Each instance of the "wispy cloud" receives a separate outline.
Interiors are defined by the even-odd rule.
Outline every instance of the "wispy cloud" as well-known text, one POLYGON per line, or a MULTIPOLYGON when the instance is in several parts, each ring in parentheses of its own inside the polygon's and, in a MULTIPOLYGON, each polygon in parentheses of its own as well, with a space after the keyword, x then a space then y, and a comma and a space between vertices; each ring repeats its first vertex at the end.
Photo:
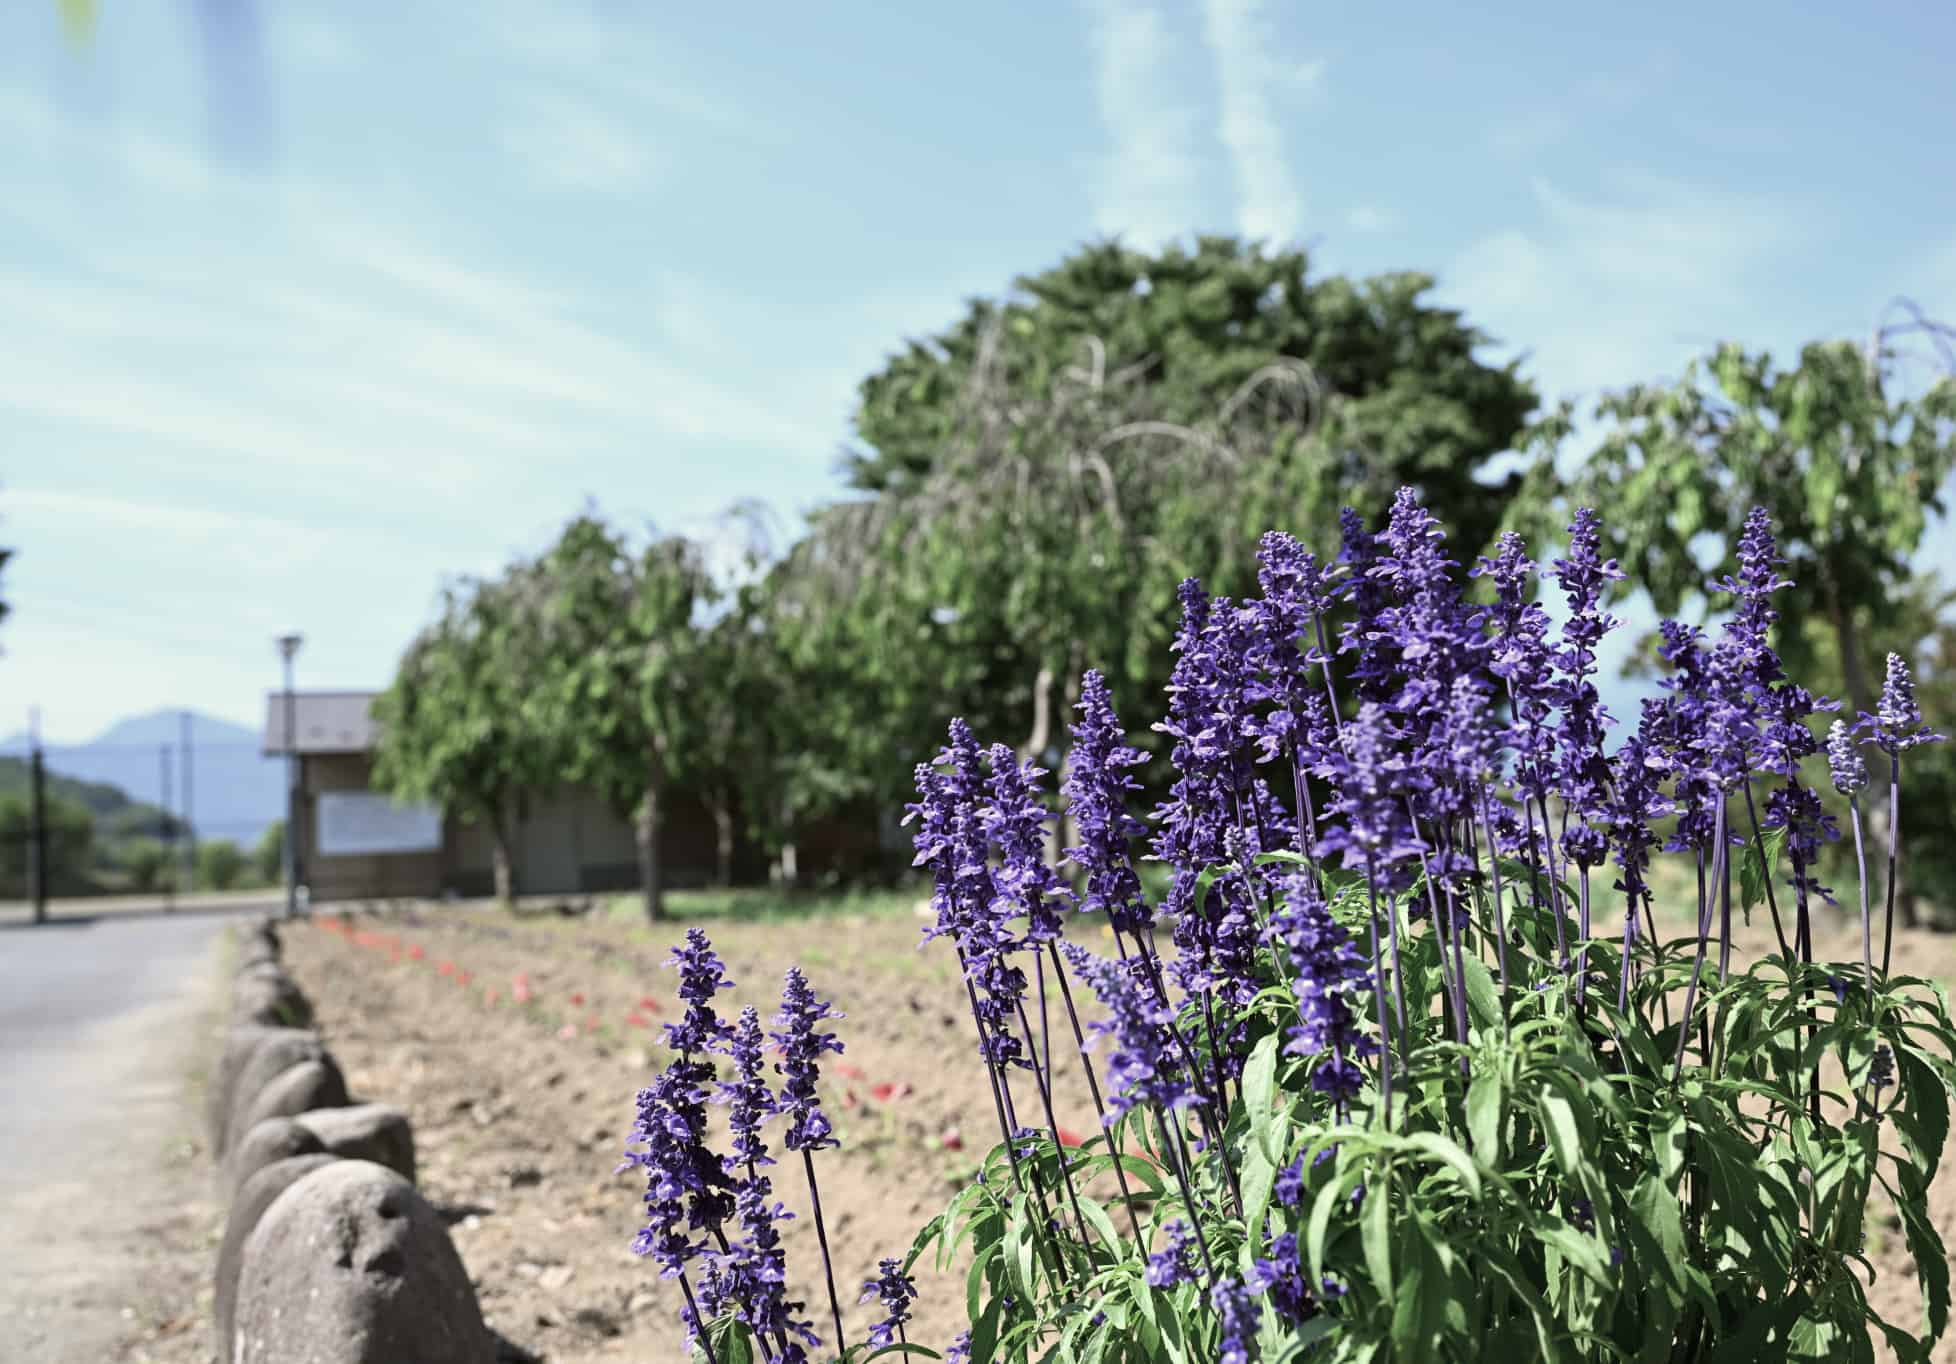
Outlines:
POLYGON ((1348 211, 1346 219, 1347 225, 1354 232, 1369 234, 1393 231, 1403 224, 1401 217, 1391 209, 1375 204, 1361 203, 1354 206, 1348 211))
POLYGON ((1763 287, 1786 271, 1789 254, 1805 241, 1798 214, 1781 202, 1715 187, 1626 170, 1581 194, 1539 177, 1531 186, 1532 220, 1487 234, 1462 251, 1442 277, 1443 290, 1506 344, 1532 347, 1532 366, 1551 394, 1586 393, 1673 373, 1711 341, 1704 319, 1716 317, 1727 334, 1754 334, 1770 328, 1777 291, 1763 287))
MULTIPOLYGON (((1249 237, 1287 243, 1296 237, 1303 217, 1303 201, 1288 164, 1274 100, 1275 87, 1284 75, 1274 56, 1276 50, 1261 0, 1204 0, 1205 37, 1215 57, 1221 96, 1220 134, 1237 184, 1239 228, 1249 237)), ((1291 69, 1291 79, 1313 87, 1323 78, 1321 62, 1291 69)))
POLYGON ((1157 246, 1190 230, 1194 225, 1199 165, 1196 144, 1197 112, 1174 95, 1171 67, 1172 45, 1159 9, 1135 0, 1087 0, 1097 108, 1102 126, 1111 143, 1093 178, 1093 209, 1096 227, 1104 233, 1122 235, 1138 245, 1157 246))
POLYGON ((557 188, 620 194, 638 189, 652 165, 651 147, 634 127, 586 99, 567 94, 538 92, 526 98, 504 129, 504 144, 537 183, 557 188))

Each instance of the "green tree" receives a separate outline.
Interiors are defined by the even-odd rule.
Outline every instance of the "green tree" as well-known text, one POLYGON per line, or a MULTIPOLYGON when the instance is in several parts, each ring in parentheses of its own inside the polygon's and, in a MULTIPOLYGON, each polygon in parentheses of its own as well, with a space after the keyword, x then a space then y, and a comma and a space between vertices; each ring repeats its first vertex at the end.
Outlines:
MULTIPOLYGON (((1638 385, 1604 396, 1594 410, 1605 426, 1601 441, 1558 495, 1525 500, 1517 511, 1538 530, 1576 505, 1603 507, 1612 550, 1662 614, 1675 615, 1689 603, 1710 610, 1704 584, 1735 567, 1730 558, 1708 571, 1699 551, 1705 545, 1735 546, 1746 514, 1757 504, 1770 512, 1792 584, 1779 600, 1783 618, 1805 627, 1782 632, 1787 669, 1794 677, 1812 674, 1824 642, 1849 712, 1874 711, 1882 653, 1876 636, 1893 636, 1893 605, 1911 589, 1910 563, 1956 461, 1956 378, 1944 372, 1916 393, 1907 392, 1904 336, 1943 331, 1911 310, 1903 322, 1882 328, 1865 348, 1847 340, 1807 344, 1793 368, 1776 367, 1769 354, 1726 343, 1671 385, 1638 385)), ((1572 431, 1573 411, 1565 407, 1539 424, 1536 437, 1550 451, 1572 431)), ((1547 461, 1536 465, 1536 489, 1546 493, 1552 480, 1547 461)), ((1885 844, 1884 813, 1877 808, 1877 835, 1885 844)))
POLYGON ((541 677, 526 699, 526 725, 561 755, 561 775, 588 784, 634 821, 646 915, 655 921, 663 916, 663 871, 660 846, 668 792, 698 764, 695 689, 718 685, 706 672, 701 615, 717 594, 699 546, 681 536, 655 536, 638 551, 593 512, 573 518, 541 562, 538 622, 541 677))
POLYGON ((149 892, 174 888, 178 860, 160 839, 140 836, 127 840, 121 847, 121 868, 125 875, 130 889, 139 892, 149 892))
MULTIPOLYGON (((1298 528, 1332 530, 1338 509, 1348 503, 1370 516, 1383 511, 1397 487, 1410 483, 1471 552, 1491 539, 1522 472, 1492 473, 1488 461, 1511 448, 1538 399, 1515 365, 1490 367, 1475 356, 1489 338, 1425 297, 1435 281, 1417 272, 1311 280, 1305 251, 1276 251, 1228 237, 1201 237, 1153 255, 1106 241, 1083 248, 1043 273, 1021 278, 1006 298, 974 300, 958 323, 931 339, 913 342, 862 383, 855 424, 861 446, 845 459, 851 484, 877 494, 913 489, 972 440, 973 422, 994 421, 1001 377, 1013 403, 1043 403, 1063 387, 1107 394, 1139 389, 1147 396, 1131 415, 1189 428, 1213 423, 1235 403, 1222 425, 1256 454, 1278 457, 1282 475, 1263 490, 1298 528), (1313 431, 1299 430, 1291 374, 1309 376, 1313 431), (1257 431, 1258 443, 1241 439, 1260 419, 1274 419, 1278 429, 1257 431)), ((1074 408, 1091 429, 1092 409, 1074 408)))
MULTIPOLYGON (((48 888, 51 894, 87 894, 96 889, 93 876, 94 824, 89 810, 80 803, 49 791, 43 804, 47 819, 48 888)), ((0 795, 0 897, 21 898, 28 894, 28 867, 30 840, 32 835, 31 800, 26 794, 11 791, 0 795)))
POLYGON ((281 818, 268 825, 254 845, 250 857, 251 871, 256 884, 272 885, 280 882, 283 872, 283 847, 286 823, 281 818))
POLYGON ((379 735, 373 774, 374 787, 402 799, 435 802, 467 822, 482 821, 491 835, 495 895, 506 904, 513 899, 515 882, 511 818, 517 793, 551 781, 557 774, 557 756, 528 713, 533 687, 544 674, 536 626, 544 581, 537 565, 518 562, 496 581, 468 581, 445 592, 440 617, 411 642, 387 691, 374 704, 379 735))
POLYGON ((818 738, 836 745, 824 768, 889 801, 908 770, 921 753, 899 748, 960 712, 981 728, 1025 735, 1022 750, 1052 760, 1082 667, 1102 666, 1120 698, 1133 701, 1166 682, 1176 581, 1192 574, 1232 594, 1252 583, 1254 535, 1275 524, 1331 549, 1341 505, 1376 517, 1400 484, 1416 485, 1470 553, 1491 537, 1522 472, 1495 475, 1489 461, 1513 445, 1536 398, 1512 368, 1487 367, 1473 353, 1486 338, 1423 297, 1433 281, 1418 274, 1310 281, 1303 252, 1268 253, 1230 238, 1208 238, 1152 256, 1109 243, 1086 248, 999 300, 977 300, 946 333, 911 345, 863 383, 848 476, 863 496, 822 511, 786 589, 801 604, 797 641, 808 666, 840 668, 849 684, 823 690, 819 703, 841 711, 818 738))
POLYGON ((223 891, 232 889, 240 884, 247 870, 247 857, 234 841, 227 839, 213 839, 200 842, 196 852, 196 869, 198 882, 212 890, 223 891))

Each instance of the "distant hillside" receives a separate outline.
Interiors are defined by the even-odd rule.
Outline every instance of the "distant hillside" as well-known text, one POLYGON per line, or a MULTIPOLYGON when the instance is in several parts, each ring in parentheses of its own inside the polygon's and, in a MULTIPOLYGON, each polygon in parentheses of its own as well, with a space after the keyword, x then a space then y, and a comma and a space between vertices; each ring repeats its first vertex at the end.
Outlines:
MULTIPOLYGON (((134 800, 113 784, 79 780, 49 771, 44 792, 49 801, 64 800, 87 809, 98 831, 118 836, 140 834, 159 838, 182 829, 179 820, 165 817, 163 810, 151 803, 134 800)), ((0 796, 30 796, 31 778, 27 759, 0 755, 0 796)))
MULTIPOLYGON (((191 820, 200 838, 228 838, 248 848, 282 815, 284 782, 282 761, 261 757, 256 731, 220 718, 193 712, 191 722, 191 820)), ((84 785, 113 787, 130 800, 161 808, 165 803, 161 751, 168 746, 171 781, 166 803, 173 813, 182 814, 181 711, 166 710, 120 719, 90 744, 45 747, 45 761, 50 775, 71 778, 84 785)), ((28 751, 28 736, 18 733, 0 744, 0 752, 20 757, 28 751)))

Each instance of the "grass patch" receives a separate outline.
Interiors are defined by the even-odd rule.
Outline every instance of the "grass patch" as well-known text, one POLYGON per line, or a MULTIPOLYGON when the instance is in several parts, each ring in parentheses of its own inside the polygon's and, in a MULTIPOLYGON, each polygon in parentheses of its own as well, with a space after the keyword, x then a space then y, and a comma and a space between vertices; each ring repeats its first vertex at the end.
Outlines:
MULTIPOLYGON (((667 892, 664 898, 667 921, 679 924, 714 922, 778 922, 837 916, 909 914, 929 892, 921 886, 899 889, 857 889, 831 892, 789 891, 773 888, 696 889, 667 892)), ((645 927, 642 898, 635 892, 611 897, 600 911, 608 918, 638 926, 645 927)))

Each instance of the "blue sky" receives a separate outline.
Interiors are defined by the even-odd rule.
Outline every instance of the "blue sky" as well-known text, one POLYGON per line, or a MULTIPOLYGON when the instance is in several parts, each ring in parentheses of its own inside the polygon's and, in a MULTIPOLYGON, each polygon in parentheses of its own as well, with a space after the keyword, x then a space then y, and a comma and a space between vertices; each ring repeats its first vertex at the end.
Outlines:
POLYGON ((1944 7, 1647 6, 1609 13, 1530 3, 1491 18, 1448 6, 1395 17, 1254 0, 1119 0, 981 5, 757 4, 740 12, 616 0, 398 6, 371 0, 260 2, 256 62, 240 40, 208 45, 192 3, 109 4, 86 51, 64 39, 52 0, 0 6, 0 539, 20 552, 3 580, 16 612, 0 630, 0 731, 38 704, 50 739, 80 742, 130 712, 187 705, 251 723, 277 674, 272 636, 302 629, 301 686, 379 687, 447 575, 486 571, 537 547, 589 497, 622 522, 698 530, 734 498, 763 497, 786 519, 833 492, 855 384, 895 345, 1105 232, 1147 245, 1198 229, 1309 243, 1323 272, 1422 268, 1553 395, 1666 375, 1721 336, 1786 350, 1813 336, 1865 336, 1895 293, 1956 317, 1956 180, 1947 172, 1956 12, 1944 7))

